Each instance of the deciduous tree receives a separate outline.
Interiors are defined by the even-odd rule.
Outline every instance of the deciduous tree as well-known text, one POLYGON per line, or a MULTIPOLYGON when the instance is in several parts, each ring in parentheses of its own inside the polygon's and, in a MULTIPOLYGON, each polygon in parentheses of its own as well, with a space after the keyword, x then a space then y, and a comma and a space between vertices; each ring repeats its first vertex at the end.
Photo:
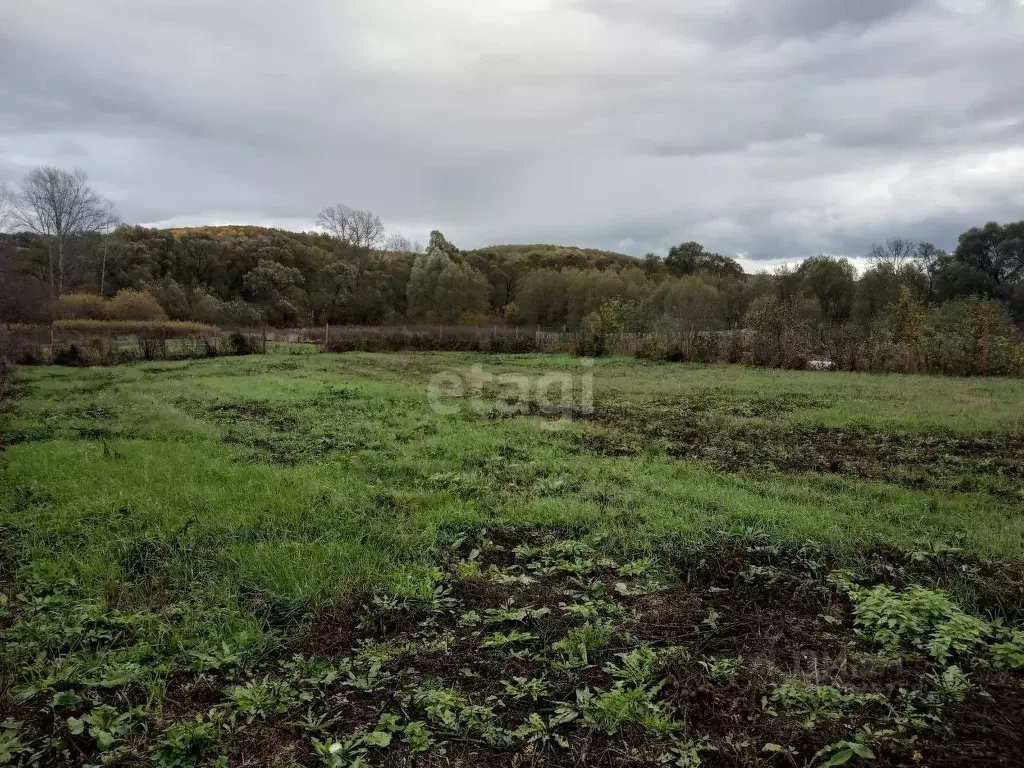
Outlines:
POLYGON ((13 201, 12 195, 6 184, 0 183, 0 232, 8 232, 14 220, 13 201))
POLYGON ((913 263, 917 245, 914 241, 900 237, 894 237, 886 240, 885 244, 874 244, 869 251, 868 256, 873 266, 886 268, 895 274, 901 273, 906 266, 913 263))
POLYGON ((315 222, 334 239, 349 246, 368 249, 379 249, 385 242, 386 232, 380 218, 369 210, 356 210, 342 203, 322 209, 315 222))
POLYGON ((51 291, 59 296, 64 292, 67 270, 68 243, 74 238, 83 234, 97 231, 109 221, 109 204, 90 187, 86 173, 79 170, 69 171, 50 166, 41 166, 32 170, 23 181, 15 209, 16 223, 31 231, 50 238, 52 242, 48 271, 51 291))
POLYGON ((722 277, 731 277, 740 278, 743 274, 743 269, 734 259, 715 253, 707 252, 701 244, 691 241, 671 248, 664 262, 670 273, 676 276, 683 276, 703 272, 722 277))

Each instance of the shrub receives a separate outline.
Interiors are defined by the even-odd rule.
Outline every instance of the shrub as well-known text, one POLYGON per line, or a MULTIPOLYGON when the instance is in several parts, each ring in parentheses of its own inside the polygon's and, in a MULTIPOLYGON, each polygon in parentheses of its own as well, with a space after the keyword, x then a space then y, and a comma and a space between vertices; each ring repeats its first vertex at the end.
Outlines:
POLYGON ((206 291, 198 290, 193 295, 190 314, 193 320, 206 323, 217 324, 221 322, 224 315, 224 303, 220 299, 206 291))
POLYGON ((465 311, 459 316, 458 325, 462 326, 477 327, 487 327, 493 325, 496 320, 486 314, 478 312, 473 312, 465 311))
POLYGON ((264 325, 264 316, 258 308, 242 300, 235 300, 224 303, 221 319, 222 325, 240 327, 258 327, 264 325))
POLYGON ((89 365, 89 361, 82 348, 78 344, 72 343, 70 345, 62 346, 55 350, 52 357, 52 364, 59 366, 85 366, 89 365))
POLYGON ((80 319, 102 320, 106 317, 107 300, 98 295, 82 293, 83 294, 69 294, 61 296, 54 300, 51 305, 51 315, 55 320, 80 319))
POLYGON ((107 304, 106 311, 107 318, 113 320, 156 321, 167 320, 167 315, 155 297, 145 292, 127 289, 121 291, 107 304))
POLYGON ((260 353, 262 350, 261 338, 252 335, 234 332, 229 335, 228 341, 233 355, 247 355, 260 353))
POLYGON ((609 353, 610 337, 613 332, 613 326, 607 313, 599 310, 591 313, 585 317, 575 339, 575 355, 582 357, 601 357, 609 353))
POLYGON ((202 333, 215 333, 218 329, 214 326, 196 322, 176 321, 124 321, 82 320, 60 320, 53 323, 54 330, 59 331, 79 332, 83 334, 126 335, 144 333, 157 333, 170 338, 178 336, 202 333))
POLYGON ((814 355, 814 341, 812 333, 820 308, 814 300, 799 298, 789 301, 780 301, 773 296, 762 296, 753 301, 745 316, 745 323, 752 336, 750 343, 750 361, 757 365, 798 369, 806 368, 808 360, 814 355))

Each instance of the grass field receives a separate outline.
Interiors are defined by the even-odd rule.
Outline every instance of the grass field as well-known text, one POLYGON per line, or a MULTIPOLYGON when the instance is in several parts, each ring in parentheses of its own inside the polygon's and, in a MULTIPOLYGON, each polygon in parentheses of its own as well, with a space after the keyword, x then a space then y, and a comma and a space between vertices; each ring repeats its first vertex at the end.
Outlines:
POLYGON ((829 760, 886 764, 1010 764, 1021 755, 1024 592, 1024 381, 829 374, 600 360, 590 369, 570 357, 437 354, 313 355, 282 344, 267 356, 82 369, 23 368, 0 427, 0 570, 5 673, 0 699, 14 713, 0 732, 0 763, 72 763, 408 765, 532 764, 825 765, 829 760), (434 409, 427 390, 440 371, 471 379, 473 366, 535 382, 549 372, 593 377, 594 407, 547 412, 531 400, 520 414, 495 406, 507 388, 488 384, 482 405, 464 396, 434 409), (796 661, 801 654, 846 662, 810 673, 796 661))

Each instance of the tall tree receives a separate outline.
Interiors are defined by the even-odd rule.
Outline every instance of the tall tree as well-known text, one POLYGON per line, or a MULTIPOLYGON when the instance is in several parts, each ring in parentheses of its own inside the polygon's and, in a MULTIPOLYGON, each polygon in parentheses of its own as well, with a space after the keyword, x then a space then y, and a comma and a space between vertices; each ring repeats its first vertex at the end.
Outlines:
POLYGON ((16 223, 35 233, 46 236, 52 241, 48 269, 51 292, 59 295, 64 292, 68 264, 66 257, 68 245, 72 239, 86 233, 95 232, 108 220, 108 203, 89 186, 87 174, 79 170, 69 171, 50 166, 41 166, 32 170, 24 179, 15 210, 16 223))
POLYGON ((1002 225, 991 222, 980 228, 972 228, 961 235, 954 257, 959 261, 985 273, 992 282, 995 288, 1011 287, 1024 281, 1024 221, 1002 225))
POLYGON ((367 210, 356 210, 342 203, 322 209, 315 222, 334 239, 352 247, 377 250, 385 244, 386 232, 380 217, 367 210))
POLYGON ((848 320, 853 307, 856 287, 856 271, 848 260, 821 255, 804 260, 794 273, 799 280, 799 289, 804 293, 818 300, 824 315, 829 321, 838 322, 848 320))
POLYGON ((936 274, 943 259, 948 256, 946 252, 929 242, 919 242, 915 250, 914 257, 927 278, 929 300, 934 296, 936 274))
POLYGON ((876 244, 871 247, 868 254, 872 266, 887 269, 894 274, 904 272, 906 267, 913 263, 918 246, 914 241, 900 237, 886 239, 885 244, 876 244))
POLYGON ((108 259, 111 253, 112 240, 110 236, 121 224, 121 218, 113 202, 105 201, 101 216, 97 223, 97 230, 102 237, 99 244, 100 252, 100 270, 99 293, 102 297, 105 294, 108 259))
POLYGON ((481 273, 466 262, 460 251, 439 232, 433 231, 430 238, 430 244, 424 254, 415 257, 407 286, 408 314, 412 317, 429 322, 457 322, 464 313, 474 315, 486 312, 488 304, 488 283, 481 273))
POLYGON ((383 250, 395 253, 414 253, 414 243, 407 237, 397 232, 389 234, 384 242, 383 250))
POLYGON ((13 201, 12 196, 6 184, 0 183, 0 233, 7 232, 14 220, 13 201))
POLYGON ((743 269, 734 259, 715 253, 707 252, 701 244, 691 241, 671 248, 664 262, 670 273, 676 276, 684 276, 702 272, 722 277, 731 277, 740 278, 743 274, 743 269))

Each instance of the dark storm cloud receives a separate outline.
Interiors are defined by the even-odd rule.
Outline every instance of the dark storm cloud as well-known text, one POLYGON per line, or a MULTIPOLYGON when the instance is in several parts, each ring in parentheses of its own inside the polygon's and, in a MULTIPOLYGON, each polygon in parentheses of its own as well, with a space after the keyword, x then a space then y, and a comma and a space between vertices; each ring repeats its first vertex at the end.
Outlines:
POLYGON ((753 259, 778 260, 820 251, 859 254, 873 241, 895 234, 927 238, 949 247, 963 227, 993 219, 1021 218, 1024 205, 1024 10, 1017 0, 950 0, 827 2, 820 0, 445 0, 360 3, 217 0, 160 4, 115 0, 5 0, 0 10, 0 181, 14 182, 37 162, 82 167, 132 222, 250 222, 308 228, 320 207, 338 201, 376 210, 391 225, 420 240, 436 226, 461 245, 538 241, 571 243, 645 253, 688 239, 753 259))

